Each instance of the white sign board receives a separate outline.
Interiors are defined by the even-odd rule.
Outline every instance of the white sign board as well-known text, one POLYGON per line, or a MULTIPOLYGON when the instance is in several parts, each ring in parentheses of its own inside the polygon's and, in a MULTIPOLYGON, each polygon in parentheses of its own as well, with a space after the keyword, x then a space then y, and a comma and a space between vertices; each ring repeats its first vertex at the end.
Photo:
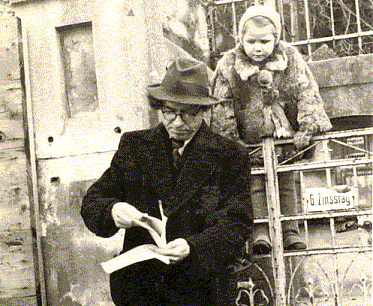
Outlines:
POLYGON ((349 188, 348 190, 338 191, 337 185, 335 188, 306 188, 304 194, 303 200, 304 206, 307 212, 325 211, 334 210, 342 210, 354 208, 357 204, 357 190, 354 188, 349 188))

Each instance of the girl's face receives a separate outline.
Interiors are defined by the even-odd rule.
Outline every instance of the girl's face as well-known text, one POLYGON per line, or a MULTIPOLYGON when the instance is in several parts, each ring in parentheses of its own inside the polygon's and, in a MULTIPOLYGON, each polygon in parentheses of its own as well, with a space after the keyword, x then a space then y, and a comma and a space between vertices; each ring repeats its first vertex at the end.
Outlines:
POLYGON ((274 26, 270 25, 263 27, 258 27, 251 22, 249 20, 245 25, 247 30, 242 39, 242 44, 245 52, 247 56, 256 62, 261 62, 268 58, 272 53, 274 49, 275 45, 274 26))

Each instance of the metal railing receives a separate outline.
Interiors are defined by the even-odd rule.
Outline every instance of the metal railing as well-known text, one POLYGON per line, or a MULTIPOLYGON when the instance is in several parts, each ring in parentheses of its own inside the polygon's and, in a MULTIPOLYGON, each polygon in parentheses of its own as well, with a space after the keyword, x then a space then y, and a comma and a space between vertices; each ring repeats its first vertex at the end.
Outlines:
POLYGON ((220 57, 222 53, 233 47, 237 41, 238 23, 246 8, 255 4, 264 4, 276 7, 282 18, 283 30, 282 38, 293 45, 297 46, 308 61, 315 61, 325 59, 373 53, 373 43, 372 4, 370 0, 318 0, 314 1, 306 0, 285 1, 279 0, 266 1, 252 0, 225 0, 207 1, 199 0, 206 7, 212 67, 220 57))
POLYGON ((246 282, 240 281, 237 285, 239 292, 236 305, 240 304, 245 295, 251 301, 255 301, 260 297, 262 302, 273 299, 273 304, 280 305, 332 305, 344 305, 347 301, 358 300, 358 303, 370 303, 372 273, 369 269, 363 274, 359 275, 358 281, 351 275, 352 267, 358 263, 362 256, 371 260, 372 200, 373 178, 373 128, 362 129, 342 132, 332 132, 314 137, 314 142, 322 149, 318 151, 316 161, 304 161, 294 164, 278 164, 275 155, 275 147, 291 143, 291 139, 275 141, 271 138, 265 139, 259 147, 264 153, 264 168, 253 168, 253 175, 266 175, 268 218, 256 219, 254 223, 268 223, 272 242, 272 253, 268 255, 252 256, 246 262, 239 264, 238 272, 248 267, 253 268, 260 272, 267 281, 267 288, 256 287, 257 280, 249 276, 246 282), (334 169, 344 169, 346 176, 342 183, 349 183, 360 195, 363 189, 369 193, 362 195, 354 208, 308 212, 305 206, 304 195, 312 180, 306 178, 308 174, 315 175, 326 189, 341 183, 337 178, 339 172, 334 169), (291 171, 299 173, 300 198, 302 199, 301 212, 294 215, 282 215, 278 194, 281 186, 278 186, 277 177, 279 173, 291 171), (300 251, 284 251, 282 244, 281 221, 301 221, 303 235, 308 248, 300 251), (345 232, 352 232, 356 235, 357 231, 362 231, 368 237, 364 243, 350 245, 337 242, 339 234, 345 232), (333 143, 339 146, 339 150, 347 149, 365 153, 357 158, 334 158, 329 146, 333 143), (323 236, 330 238, 328 243, 314 247, 310 241, 316 239, 313 237, 315 227, 321 227, 323 236), (302 267, 312 265, 318 267, 319 272, 308 273, 309 277, 300 284, 294 280, 306 277, 302 267), (255 262, 264 259, 271 260, 272 275, 266 275, 265 269, 255 262), (365 136, 364 149, 348 143, 348 139, 365 136), (350 220, 345 228, 337 228, 340 217, 350 220), (325 286, 321 289, 315 284, 321 277, 325 286), (363 186, 359 185, 358 179, 363 177, 367 184, 363 186), (323 265, 323 258, 328 255, 328 264, 326 269, 323 265), (340 268, 341 261, 348 267, 344 270, 340 268), (342 258, 340 256, 350 256, 351 259, 342 258), (354 291, 360 291, 359 295, 354 291))
MULTIPOLYGON (((304 151, 277 162, 275 147, 285 145, 291 145, 292 139, 279 140, 267 139, 256 150, 263 150, 266 167, 252 169, 252 175, 266 175, 267 188, 268 218, 254 219, 254 223, 268 223, 273 246, 271 255, 252 256, 247 245, 248 257, 238 262, 235 268, 238 275, 236 305, 370 305, 370 298, 372 277, 370 269, 356 278, 351 272, 357 272, 357 261, 371 263, 371 226, 373 177, 372 172, 373 163, 372 146, 373 127, 346 131, 330 132, 313 138, 313 145, 306 150, 321 148, 318 159, 297 161, 304 151), (345 209, 322 211, 307 211, 303 199, 308 187, 310 175, 322 175, 323 188, 333 188, 338 182, 337 176, 343 171, 354 189, 359 193, 368 192, 368 205, 345 209), (280 210, 278 175, 285 172, 296 172, 299 177, 299 198, 300 212, 294 215, 282 215, 280 210), (292 220, 300 222, 304 238, 308 246, 307 250, 283 252, 281 223, 292 220), (370 236, 370 242, 350 245, 341 245, 339 241, 344 232, 356 235, 362 233, 370 236), (328 243, 314 247, 315 229, 322 232, 322 238, 329 237, 328 243), (345 139, 360 137, 368 140, 368 148, 348 143, 345 139), (348 155, 333 157, 330 150, 339 146, 350 152, 348 155), (362 187, 359 182, 360 177, 367 177, 366 185, 362 187), (313 267, 311 273, 304 270, 304 266, 313 267), (341 225, 349 225, 341 231, 341 225)), ((297 46, 307 61, 311 61, 373 53, 373 33, 371 0, 302 0, 288 1, 274 0, 270 1, 238 0, 200 0, 206 9, 210 47, 210 65, 213 69, 222 53, 234 47, 237 42, 238 23, 247 8, 254 4, 265 4, 274 6, 281 15, 283 26, 283 39, 293 45, 297 46)))

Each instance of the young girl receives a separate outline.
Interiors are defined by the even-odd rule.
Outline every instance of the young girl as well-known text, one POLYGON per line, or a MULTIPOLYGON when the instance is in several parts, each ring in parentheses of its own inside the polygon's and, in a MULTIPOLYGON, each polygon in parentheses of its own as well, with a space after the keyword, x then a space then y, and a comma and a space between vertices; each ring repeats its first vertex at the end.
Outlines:
MULTIPOLYGON (((331 124, 325 112, 319 89, 309 68, 296 48, 279 39, 282 30, 280 15, 270 7, 264 6, 251 6, 240 19, 239 30, 239 42, 236 47, 225 54, 218 63, 212 82, 212 94, 222 102, 214 107, 210 120, 212 128, 219 133, 228 137, 250 144, 260 143, 262 136, 273 136, 277 138, 286 138, 293 137, 295 148, 299 150, 309 145, 312 135, 331 129, 331 124)), ((292 172, 280 172, 279 176, 280 198, 282 213, 290 215, 296 213, 296 199, 292 172)), ((255 217, 259 218, 267 215, 264 177, 258 176, 253 176, 252 185, 252 199, 255 217)), ((284 248, 288 250, 307 248, 299 236, 299 229, 296 221, 283 222, 284 248)), ((253 237, 253 253, 268 253, 271 249, 267 226, 258 225, 254 228, 253 237)), ((252 161, 254 165, 260 166, 262 162, 260 156, 254 156, 252 161)))

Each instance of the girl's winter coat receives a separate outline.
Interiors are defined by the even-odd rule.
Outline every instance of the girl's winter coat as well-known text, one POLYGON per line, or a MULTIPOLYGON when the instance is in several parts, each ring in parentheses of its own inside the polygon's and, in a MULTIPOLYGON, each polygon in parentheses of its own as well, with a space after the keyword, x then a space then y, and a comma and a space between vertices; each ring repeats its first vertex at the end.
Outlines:
POLYGON ((246 143, 259 143, 262 136, 269 135, 286 138, 293 136, 295 145, 301 147, 301 142, 315 134, 331 129, 331 124, 325 112, 323 102, 319 92, 318 86, 309 68, 296 48, 281 40, 271 55, 261 66, 254 64, 246 54, 240 44, 225 54, 218 63, 212 79, 212 94, 219 99, 222 103, 214 107, 210 118, 212 128, 219 133, 234 139, 240 138, 246 143))

